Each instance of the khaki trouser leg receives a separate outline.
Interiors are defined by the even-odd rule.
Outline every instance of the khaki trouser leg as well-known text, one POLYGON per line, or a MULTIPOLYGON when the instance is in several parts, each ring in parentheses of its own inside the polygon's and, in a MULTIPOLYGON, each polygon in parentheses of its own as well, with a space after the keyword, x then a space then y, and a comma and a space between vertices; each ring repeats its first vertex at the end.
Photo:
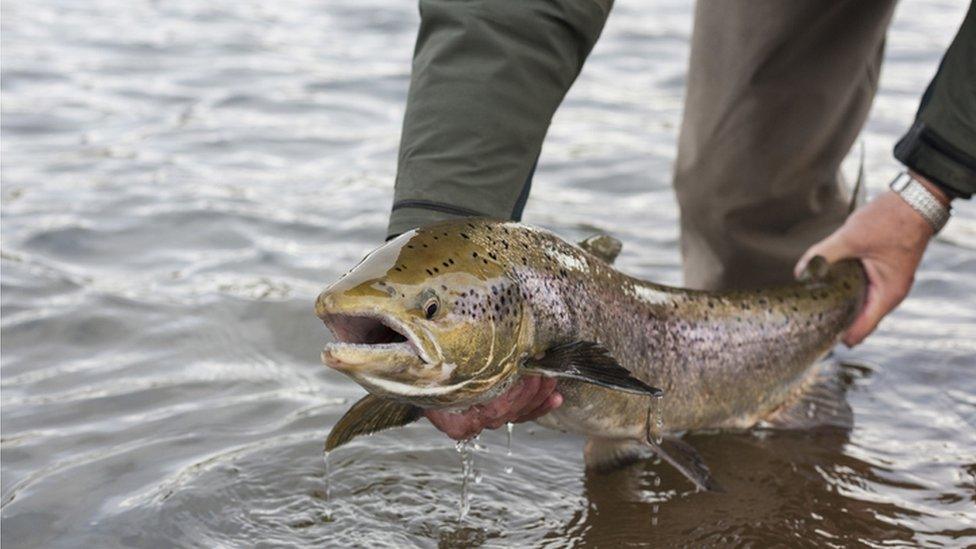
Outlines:
POLYGON ((792 266, 805 249, 834 230, 845 219, 849 198, 838 183, 839 166, 863 126, 876 90, 886 31, 894 5, 894 1, 727 0, 699 2, 696 8, 684 119, 681 129, 674 182, 681 213, 681 237, 685 282, 689 287, 715 289, 756 287, 790 281, 792 266))

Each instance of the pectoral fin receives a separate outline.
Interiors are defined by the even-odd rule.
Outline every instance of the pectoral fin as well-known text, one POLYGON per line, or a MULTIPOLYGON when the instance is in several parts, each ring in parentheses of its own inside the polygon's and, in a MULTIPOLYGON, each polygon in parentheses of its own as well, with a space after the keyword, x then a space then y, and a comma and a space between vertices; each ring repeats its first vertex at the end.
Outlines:
POLYGON ((708 491, 721 492, 725 491, 712 476, 707 466, 698 452, 690 445, 677 438, 671 437, 664 437, 660 443, 650 440, 646 441, 662 459, 670 464, 691 481, 700 489, 708 491))
POLYGON ((602 234, 589 237, 579 243, 579 247, 602 260, 608 264, 612 264, 622 249, 622 245, 621 241, 609 235, 602 234))
POLYGON ((605 473, 650 457, 656 454, 690 480, 701 490, 720 492, 725 491, 714 478, 698 452, 690 445, 677 438, 665 437, 658 442, 654 440, 612 439, 591 436, 584 449, 584 460, 587 468, 598 472, 605 473))
POLYGON ((354 404, 338 421, 333 427, 327 439, 325 446, 325 451, 330 451, 348 442, 359 435, 371 434, 384 429, 403 426, 415 421, 422 416, 422 411, 418 407, 389 400, 382 399, 372 395, 367 395, 354 404))
POLYGON ((553 377, 574 379, 616 390, 658 397, 663 396, 663 391, 649 385, 634 377, 614 359, 604 347, 594 342, 573 342, 556 346, 550 349, 541 356, 530 359, 523 367, 527 371, 553 377))

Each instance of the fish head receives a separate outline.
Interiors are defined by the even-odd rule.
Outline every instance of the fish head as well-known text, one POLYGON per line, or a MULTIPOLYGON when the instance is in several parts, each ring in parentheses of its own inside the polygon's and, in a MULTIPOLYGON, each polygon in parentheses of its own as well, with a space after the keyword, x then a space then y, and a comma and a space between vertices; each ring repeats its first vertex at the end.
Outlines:
POLYGON ((507 274, 504 264, 485 242, 473 237, 474 225, 460 221, 442 223, 403 234, 370 253, 357 266, 318 295, 316 312, 336 338, 322 352, 323 363, 351 377, 373 394, 425 407, 458 408, 484 401, 501 392, 513 380, 518 364, 531 347, 531 322, 525 321, 526 308, 515 284, 507 274))

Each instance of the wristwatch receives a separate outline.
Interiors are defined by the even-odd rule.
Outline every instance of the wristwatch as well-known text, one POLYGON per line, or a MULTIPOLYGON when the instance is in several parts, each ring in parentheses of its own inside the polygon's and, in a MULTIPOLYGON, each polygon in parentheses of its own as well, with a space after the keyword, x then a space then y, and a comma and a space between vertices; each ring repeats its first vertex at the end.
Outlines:
POLYGON ((906 172, 901 172, 889 184, 890 189, 896 193, 925 219, 931 226, 936 234, 947 224, 952 208, 943 205, 926 187, 914 179, 906 172))

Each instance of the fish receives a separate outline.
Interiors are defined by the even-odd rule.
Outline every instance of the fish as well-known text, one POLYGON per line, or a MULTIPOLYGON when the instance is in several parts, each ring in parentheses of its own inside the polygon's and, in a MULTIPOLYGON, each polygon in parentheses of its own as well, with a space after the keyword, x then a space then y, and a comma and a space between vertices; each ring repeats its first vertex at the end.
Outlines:
POLYGON ((513 221, 462 217, 409 231, 383 244, 316 297, 315 312, 335 336, 321 351, 324 364, 350 377, 369 392, 334 425, 326 441, 326 451, 334 450, 356 437, 418 421, 425 409, 460 410, 496 397, 525 375, 556 377, 563 404, 535 421, 544 426, 587 437, 583 456, 587 469, 608 470, 656 455, 680 471, 697 489, 723 491, 698 452, 681 438, 685 433, 706 430, 741 430, 756 427, 791 429, 851 426, 851 413, 837 376, 823 359, 858 313, 865 298, 866 276, 858 260, 846 260, 830 265, 821 257, 813 258, 798 281, 774 288, 730 291, 691 290, 649 282, 618 271, 612 266, 622 244, 608 235, 598 235, 575 245, 546 230, 513 221))

